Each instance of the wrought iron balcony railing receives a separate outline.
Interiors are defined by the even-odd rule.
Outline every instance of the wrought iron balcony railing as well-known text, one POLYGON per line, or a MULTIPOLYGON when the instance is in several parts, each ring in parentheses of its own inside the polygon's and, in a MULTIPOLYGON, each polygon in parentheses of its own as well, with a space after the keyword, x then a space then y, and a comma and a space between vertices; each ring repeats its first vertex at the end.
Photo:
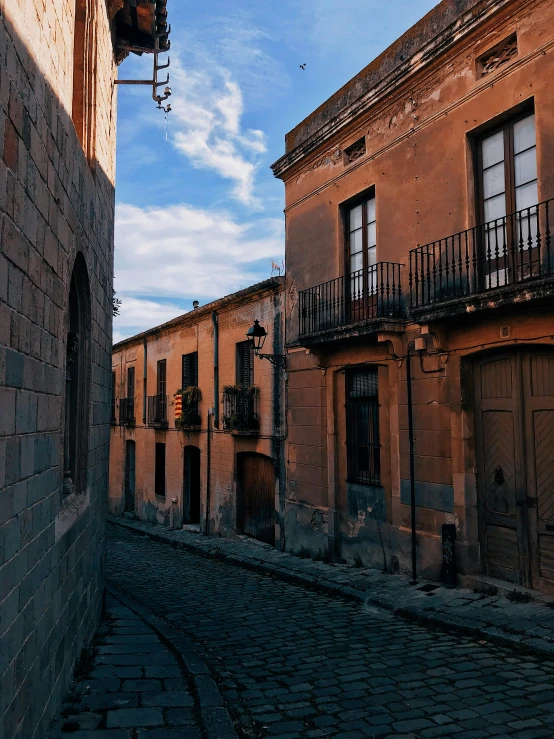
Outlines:
POLYGON ((152 426, 167 426, 168 422, 167 412, 168 406, 168 395, 156 395, 147 397, 148 424, 152 426))
POLYGON ((124 398, 120 400, 119 407, 119 421, 120 425, 134 425, 136 420, 135 417, 135 410, 134 397, 129 398, 124 398))
POLYGON ((304 290, 299 292, 299 335, 304 336, 364 321, 383 318, 402 317, 404 309, 401 282, 401 264, 390 262, 380 262, 375 265, 304 290))
POLYGON ((498 289, 527 283, 554 275, 554 246, 552 242, 551 223, 554 200, 549 200, 415 249, 410 252, 410 288, 412 309, 417 309, 498 289))
POLYGON ((260 424, 258 412, 258 388, 254 386, 249 387, 237 386, 228 386, 223 388, 223 427, 225 430, 252 434, 259 433, 260 424))

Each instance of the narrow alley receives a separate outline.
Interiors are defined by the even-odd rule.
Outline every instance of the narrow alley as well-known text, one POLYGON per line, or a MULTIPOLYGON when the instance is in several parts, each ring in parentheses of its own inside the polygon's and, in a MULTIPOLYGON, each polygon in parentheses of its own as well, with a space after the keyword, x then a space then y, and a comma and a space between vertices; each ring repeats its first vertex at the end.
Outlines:
POLYGON ((360 606, 216 560, 204 558, 110 525, 106 566, 112 584, 194 641, 216 681, 240 737, 270 737, 277 739, 326 736, 353 739, 365 737, 447 737, 458 735, 468 739, 496 736, 532 739, 551 736, 554 717, 554 662, 453 633, 432 630, 398 618, 377 608, 360 606))

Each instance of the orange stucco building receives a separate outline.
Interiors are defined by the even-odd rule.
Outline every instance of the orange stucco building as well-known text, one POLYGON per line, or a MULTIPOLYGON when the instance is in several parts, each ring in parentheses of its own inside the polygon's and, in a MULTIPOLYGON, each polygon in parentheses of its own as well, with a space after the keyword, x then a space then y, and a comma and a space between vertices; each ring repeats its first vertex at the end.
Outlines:
POLYGON ((279 355, 283 352, 283 277, 275 277, 194 310, 167 323, 114 345, 112 365, 113 388, 109 511, 172 527, 191 525, 208 534, 232 535, 242 532, 279 546, 283 533, 281 523, 285 486, 284 461, 284 375, 282 369, 255 355, 245 335, 257 319, 268 333, 263 352, 279 355))
POLYGON ((551 233, 554 210, 554 96, 554 6, 545 0, 445 0, 286 136, 286 154, 273 165, 274 174, 284 181, 286 194, 286 333, 288 388, 287 481, 285 519, 287 549, 329 549, 334 555, 410 574, 414 554, 418 573, 437 579, 441 571, 443 524, 455 525, 457 570, 465 578, 485 576, 545 591, 554 590, 554 493, 552 488, 554 423, 554 248, 551 233))

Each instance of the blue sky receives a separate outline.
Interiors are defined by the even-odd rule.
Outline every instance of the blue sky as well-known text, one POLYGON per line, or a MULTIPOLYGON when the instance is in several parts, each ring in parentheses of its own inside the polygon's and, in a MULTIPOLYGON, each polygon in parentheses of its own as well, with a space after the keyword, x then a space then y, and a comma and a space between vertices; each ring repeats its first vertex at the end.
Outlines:
MULTIPOLYGON (((119 86, 115 287, 123 306, 114 326, 114 342, 191 310, 195 298, 203 304, 270 276, 272 260, 280 262, 284 254, 284 183, 274 179, 269 166, 284 153, 284 135, 345 83, 437 3, 433 0, 212 0, 202 3, 168 0, 171 26, 171 112, 167 117, 155 107, 147 87, 119 86)), ((130 57, 119 68, 120 79, 151 77, 152 57, 130 57)))

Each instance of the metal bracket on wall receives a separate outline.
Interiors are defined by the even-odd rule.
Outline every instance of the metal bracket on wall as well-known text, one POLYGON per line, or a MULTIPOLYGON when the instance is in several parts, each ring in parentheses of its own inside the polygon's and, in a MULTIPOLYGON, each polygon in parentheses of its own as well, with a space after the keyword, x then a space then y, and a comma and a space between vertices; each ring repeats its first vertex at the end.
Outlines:
POLYGON ((137 85, 147 85, 152 87, 152 97, 154 101, 158 103, 157 107, 164 110, 166 113, 171 111, 171 106, 162 107, 162 102, 168 99, 172 93, 168 86, 169 80, 169 73, 167 73, 166 80, 159 81, 158 76, 159 70, 166 69, 171 65, 169 56, 166 64, 158 64, 158 57, 160 53, 159 44, 159 38, 169 35, 172 29, 170 25, 167 32, 157 35, 154 42, 154 50, 153 75, 152 79, 142 80, 115 80, 114 83, 118 85, 122 84, 137 85), (166 85, 163 96, 158 94, 158 88, 166 85))
POLYGON ((259 358, 266 359, 272 363, 272 364, 280 369, 286 369, 286 355, 276 354, 263 354, 261 353, 257 355, 259 358))

